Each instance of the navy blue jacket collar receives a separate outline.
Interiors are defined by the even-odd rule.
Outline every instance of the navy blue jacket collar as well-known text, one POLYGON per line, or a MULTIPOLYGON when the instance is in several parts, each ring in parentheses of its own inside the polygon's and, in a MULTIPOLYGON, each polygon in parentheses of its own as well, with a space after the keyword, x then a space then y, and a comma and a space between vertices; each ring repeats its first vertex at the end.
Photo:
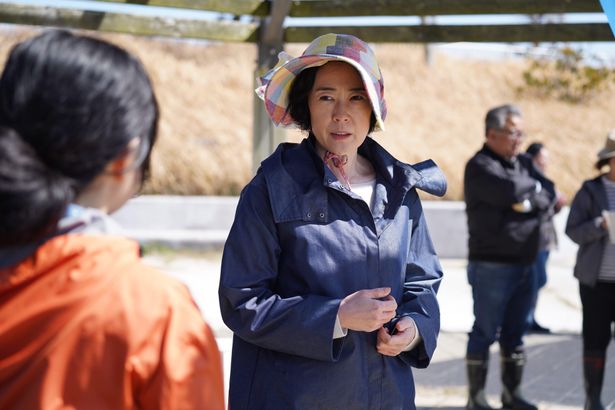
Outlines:
MULTIPOLYGON (((313 137, 308 137, 299 144, 289 143, 280 144, 276 151, 262 163, 259 172, 264 173, 274 218, 277 223, 299 219, 310 221, 328 222, 326 187, 346 191, 317 154, 313 137)), ((434 195, 443 196, 446 190, 446 179, 440 170, 431 159, 412 166, 397 160, 375 141, 368 136, 365 141, 359 148, 359 153, 370 161, 376 172, 378 181, 382 181, 395 192, 395 196, 402 198, 411 188, 418 188, 434 195)), ((384 209, 373 209, 374 217, 382 213, 384 209)), ((383 189, 377 186, 377 193, 387 196, 383 189)))

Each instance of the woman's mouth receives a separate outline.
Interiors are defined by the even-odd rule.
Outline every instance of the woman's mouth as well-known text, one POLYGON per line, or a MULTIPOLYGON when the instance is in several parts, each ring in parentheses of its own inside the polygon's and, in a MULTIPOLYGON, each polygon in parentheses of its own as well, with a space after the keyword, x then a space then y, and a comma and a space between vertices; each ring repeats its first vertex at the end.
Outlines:
POLYGON ((352 135, 351 133, 347 132, 331 132, 330 134, 333 139, 336 140, 342 140, 347 138, 352 135))

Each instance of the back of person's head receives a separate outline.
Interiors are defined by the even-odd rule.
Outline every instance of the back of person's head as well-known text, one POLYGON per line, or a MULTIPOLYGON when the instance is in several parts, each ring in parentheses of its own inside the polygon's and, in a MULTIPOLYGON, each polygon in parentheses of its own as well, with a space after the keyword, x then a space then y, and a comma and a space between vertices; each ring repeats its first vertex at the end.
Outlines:
POLYGON ((0 81, 0 245, 16 245, 37 240, 53 230, 68 205, 95 177, 103 172, 107 164, 125 152, 130 141, 138 138, 137 158, 144 179, 148 170, 150 152, 156 138, 158 115, 157 102, 149 79, 141 63, 123 49, 100 40, 54 29, 18 44, 11 51, 0 81))
POLYGON ((490 109, 487 113, 485 120, 485 135, 487 135, 488 131, 492 129, 501 129, 505 126, 507 118, 511 116, 522 116, 520 109, 516 106, 511 104, 506 104, 490 109))

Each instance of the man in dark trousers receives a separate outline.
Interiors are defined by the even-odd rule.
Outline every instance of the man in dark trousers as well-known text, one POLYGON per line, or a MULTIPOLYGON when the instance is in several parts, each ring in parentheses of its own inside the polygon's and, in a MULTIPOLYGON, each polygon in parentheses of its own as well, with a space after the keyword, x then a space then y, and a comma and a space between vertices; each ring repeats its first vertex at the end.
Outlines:
POLYGON ((469 282, 472 288, 475 321, 469 336, 466 358, 469 387, 468 409, 475 410, 491 409, 485 398, 484 389, 487 376, 490 345, 498 339, 500 345, 503 392, 501 397, 503 408, 519 410, 537 410, 536 406, 524 400, 520 388, 525 358, 522 339, 527 327, 527 316, 531 306, 532 286, 530 270, 539 249, 539 229, 542 219, 555 198, 553 183, 535 168, 530 158, 524 154, 519 154, 524 135, 521 111, 513 105, 503 105, 489 110, 486 117, 486 140, 482 148, 467 162, 464 178, 464 190, 469 236, 469 261, 467 270, 469 282))

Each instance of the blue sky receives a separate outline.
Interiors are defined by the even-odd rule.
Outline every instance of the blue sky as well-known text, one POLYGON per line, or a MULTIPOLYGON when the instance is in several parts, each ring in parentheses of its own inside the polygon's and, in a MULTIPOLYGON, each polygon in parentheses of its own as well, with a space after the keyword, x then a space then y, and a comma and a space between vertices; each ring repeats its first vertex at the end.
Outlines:
MULTIPOLYGON (((161 16, 178 18, 201 19, 213 19, 220 17, 218 13, 171 8, 122 4, 105 2, 73 0, 22 0, 4 1, 0 0, 0 3, 13 3, 81 9, 97 11, 120 12, 151 16, 161 16)), ((368 17, 328 18, 286 18, 285 26, 306 26, 315 24, 332 26, 361 25, 413 25, 420 24, 420 18, 413 16, 401 16, 397 17, 368 17)), ((511 24, 528 21, 526 15, 481 15, 479 16, 437 16, 433 22, 439 24, 483 24, 487 22, 491 24, 511 24)), ((575 47, 582 48, 591 54, 597 55, 603 59, 615 64, 615 38, 613 42, 581 43, 574 43, 575 47)), ((606 14, 600 13, 578 13, 566 15, 565 22, 607 22, 606 14)), ((482 48, 486 50, 506 49, 507 45, 499 44, 474 43, 470 48, 477 50, 482 48)), ((461 45, 455 43, 454 47, 458 49, 461 45)))

